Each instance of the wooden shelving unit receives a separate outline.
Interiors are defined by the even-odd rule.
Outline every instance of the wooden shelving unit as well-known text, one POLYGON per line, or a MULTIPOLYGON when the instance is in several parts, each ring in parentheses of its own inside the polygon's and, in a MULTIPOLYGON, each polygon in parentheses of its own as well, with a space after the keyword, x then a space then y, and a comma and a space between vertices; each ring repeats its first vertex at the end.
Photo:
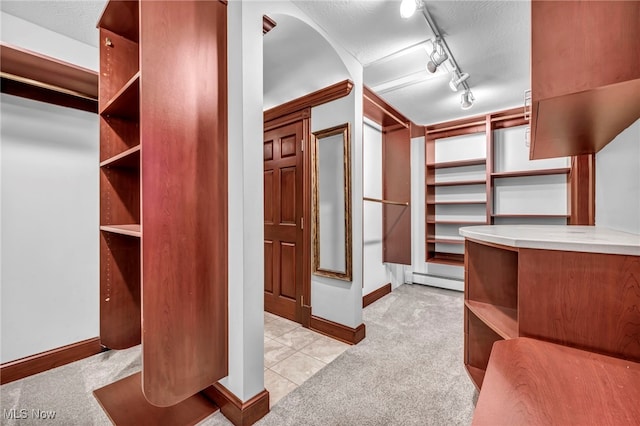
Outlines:
POLYGON ((427 185, 434 186, 434 187, 441 186, 455 186, 478 185, 485 185, 487 180, 472 180, 448 181, 440 181, 442 182, 434 181, 427 181, 427 185))
POLYGON ((498 178, 521 177, 525 177, 538 176, 560 174, 564 174, 566 175, 570 173, 570 166, 565 168, 549 169, 525 170, 514 171, 504 172, 495 172, 491 173, 491 178, 498 178))
POLYGON ((467 238, 465 242, 466 269, 465 278, 465 366, 476 387, 481 388, 493 345, 497 341, 527 336, 640 362, 640 346, 626 344, 629 335, 640 332, 640 328, 629 313, 628 308, 640 302, 638 295, 630 297, 627 283, 637 282, 640 265, 640 256, 592 253, 573 251, 516 248, 467 238))
POLYGON ((119 419, 131 424, 146 424, 149 418, 165 419, 155 424, 168 424, 179 417, 181 424, 193 424, 204 416, 218 409, 197 393, 227 376, 227 180, 226 3, 193 1, 177 2, 109 1, 100 20, 100 74, 99 97, 100 127, 100 232, 101 246, 100 336, 102 345, 112 349, 123 349, 142 343, 142 374, 131 376, 95 391, 96 397, 111 419, 119 419), (193 81, 208 81, 197 86, 193 81))
POLYGON ((98 73, 94 71, 50 57, 0 42, 0 62, 2 85, 2 92, 52 104, 79 109, 94 113, 98 111, 98 73))

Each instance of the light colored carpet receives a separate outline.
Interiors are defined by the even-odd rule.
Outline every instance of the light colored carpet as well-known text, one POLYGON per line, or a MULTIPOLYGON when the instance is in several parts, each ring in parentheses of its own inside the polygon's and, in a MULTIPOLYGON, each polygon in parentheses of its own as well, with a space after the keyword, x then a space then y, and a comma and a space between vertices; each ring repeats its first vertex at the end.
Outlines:
POLYGON ((477 394, 463 367, 463 293, 436 289, 418 285, 403 285, 364 310, 367 338, 359 344, 351 348, 279 402, 265 418, 259 422, 259 426, 308 425, 466 425, 470 423, 477 394))
MULTIPOLYGON (((367 338, 359 344, 352 347, 280 401, 258 424, 263 426, 304 425, 465 425, 470 423, 476 396, 475 390, 463 368, 463 297, 461 293, 416 285, 403 285, 364 310, 367 338)), ((140 370, 140 351, 138 347, 122 351, 110 351, 0 387, 1 416, 0 425, 10 425, 106 425, 111 424, 93 396, 92 391, 140 370), (56 419, 46 421, 31 418, 18 420, 5 418, 5 410, 25 409, 56 410, 56 419)), ((225 417, 218 413, 203 421, 200 426, 231 425, 225 417)))

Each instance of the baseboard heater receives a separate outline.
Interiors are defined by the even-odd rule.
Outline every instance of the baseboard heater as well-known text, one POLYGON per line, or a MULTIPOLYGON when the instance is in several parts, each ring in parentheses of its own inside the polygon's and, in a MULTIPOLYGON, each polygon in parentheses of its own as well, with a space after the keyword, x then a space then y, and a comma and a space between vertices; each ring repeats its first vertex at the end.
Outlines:
POLYGON ((462 279, 440 275, 428 274, 413 272, 411 277, 412 283, 416 284, 427 285, 435 287, 453 290, 462 291, 464 290, 464 280, 462 279))

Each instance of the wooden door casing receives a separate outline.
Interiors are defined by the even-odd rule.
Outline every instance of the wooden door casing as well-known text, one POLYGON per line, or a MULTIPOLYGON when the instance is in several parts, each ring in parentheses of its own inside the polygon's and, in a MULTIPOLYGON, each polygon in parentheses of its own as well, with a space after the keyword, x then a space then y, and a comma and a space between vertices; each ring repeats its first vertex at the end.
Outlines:
POLYGON ((299 300, 302 298, 304 258, 302 221, 304 204, 303 189, 303 121, 298 121, 265 131, 263 148, 264 158, 264 248, 265 276, 264 288, 265 310, 294 321, 301 322, 302 317, 299 300))

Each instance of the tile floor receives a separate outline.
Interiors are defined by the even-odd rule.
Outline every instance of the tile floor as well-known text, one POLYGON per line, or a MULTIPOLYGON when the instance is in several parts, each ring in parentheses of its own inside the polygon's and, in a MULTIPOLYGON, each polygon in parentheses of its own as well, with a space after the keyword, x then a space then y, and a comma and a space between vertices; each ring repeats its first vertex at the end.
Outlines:
POLYGON ((304 328, 299 324, 272 314, 264 312, 264 382, 270 396, 270 406, 275 405, 278 401, 348 349, 349 345, 304 328))

